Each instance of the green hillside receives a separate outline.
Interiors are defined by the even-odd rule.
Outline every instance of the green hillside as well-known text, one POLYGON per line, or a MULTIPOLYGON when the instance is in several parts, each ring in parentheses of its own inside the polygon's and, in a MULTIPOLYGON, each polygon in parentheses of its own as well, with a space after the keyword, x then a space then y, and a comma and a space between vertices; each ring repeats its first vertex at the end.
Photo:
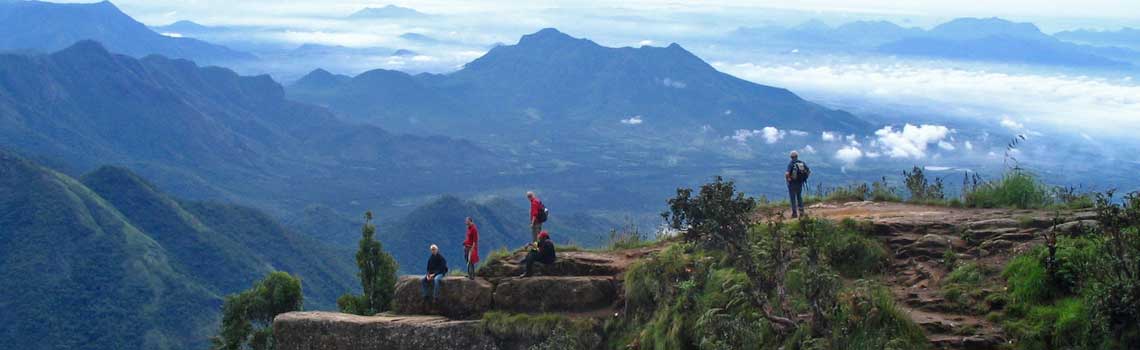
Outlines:
POLYGON ((355 289, 350 253, 335 251, 305 237, 287 231, 262 212, 246 208, 208 203, 182 202, 163 193, 126 169, 105 167, 83 177, 82 182, 5 151, 0 151, 0 238, 0 322, 0 348, 13 349, 202 349, 218 325, 221 296, 242 290, 272 270, 287 271, 302 278, 309 309, 333 307, 336 295, 355 289))

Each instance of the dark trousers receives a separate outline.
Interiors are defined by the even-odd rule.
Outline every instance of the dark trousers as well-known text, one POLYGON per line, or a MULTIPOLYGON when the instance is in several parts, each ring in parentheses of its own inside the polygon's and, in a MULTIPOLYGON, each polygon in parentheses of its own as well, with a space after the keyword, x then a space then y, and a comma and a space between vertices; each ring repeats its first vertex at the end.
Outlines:
POLYGON ((793 218, 804 212, 804 205, 802 197, 802 193, 804 182, 793 181, 788 183, 789 194, 790 198, 790 204, 793 218))
POLYGON ((530 275, 533 268, 533 264, 536 262, 540 262, 545 264, 549 264, 553 262, 547 262, 540 260, 539 254, 539 250, 531 250, 527 255, 522 262, 524 266, 524 275, 530 275))
POLYGON ((470 260, 471 247, 464 247, 464 257, 466 262, 467 268, 467 274, 469 278, 475 278, 475 265, 470 260))

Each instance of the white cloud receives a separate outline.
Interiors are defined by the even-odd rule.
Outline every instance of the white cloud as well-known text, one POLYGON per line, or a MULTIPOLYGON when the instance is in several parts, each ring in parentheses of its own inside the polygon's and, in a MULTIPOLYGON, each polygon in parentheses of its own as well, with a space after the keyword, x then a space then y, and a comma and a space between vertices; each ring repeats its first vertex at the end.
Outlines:
POLYGON ((840 135, 836 133, 832 132, 824 131, 821 135, 821 139, 826 142, 830 142, 838 140, 840 137, 840 135))
POLYGON ((1016 121, 1012 119, 1008 116, 1003 116, 1000 122, 1001 126, 1016 131, 1021 131, 1025 129, 1024 124, 1016 121))
POLYGON ((650 46, 654 44, 654 41, 652 40, 643 40, 638 43, 638 46, 650 46))
POLYGON ((805 131, 799 130, 792 130, 788 131, 791 135, 798 136, 807 136, 809 133, 805 131))
POLYGON ((952 144, 948 142, 944 141, 939 141, 938 143, 938 147, 944 150, 948 151, 952 151, 956 149, 956 147, 952 144))
POLYGON ((636 116, 634 116, 626 119, 622 119, 621 122, 622 124, 631 125, 639 125, 643 123, 644 121, 640 115, 636 116))
POLYGON ((662 80, 662 84, 667 87, 675 88, 680 89, 684 88, 688 85, 682 81, 674 80, 670 78, 665 78, 662 80))
POLYGON ((890 125, 875 132, 879 143, 887 155, 893 158, 912 158, 917 159, 924 158, 929 144, 941 142, 950 132, 949 128, 939 125, 926 125, 916 126, 907 123, 901 130, 896 131, 890 125))
POLYGON ((182 38, 183 36, 183 34, 174 32, 164 32, 159 34, 161 34, 161 35, 174 38, 182 38))
POLYGON ((769 126, 762 129, 762 133, 766 143, 769 144, 773 144, 779 141, 786 135, 786 131, 780 130, 774 127, 769 126))
POLYGON ((936 112, 942 115, 986 122, 1001 123, 1003 115, 1033 116, 1035 127, 1076 131, 1095 131, 1125 135, 1135 133, 1136 128, 1122 128, 1118 126, 1140 124, 1140 84, 1123 76, 1083 75, 1052 73, 1003 72, 1004 67, 980 64, 956 64, 949 68, 942 61, 908 60, 892 60, 887 63, 840 63, 822 58, 815 62, 783 63, 774 59, 755 63, 730 64, 724 63, 714 66, 726 72, 755 82, 788 88, 810 99, 844 100, 916 110, 936 112))
POLYGON ((966 149, 967 150, 973 150, 974 146, 973 145, 970 141, 966 141, 964 144, 964 146, 966 149))
POLYGON ((835 153, 835 158, 845 163, 846 166, 851 166, 855 164, 858 160, 864 156, 864 153, 859 148, 851 146, 846 146, 835 153))
POLYGON ((761 135, 763 133, 759 130, 740 129, 736 130, 734 135, 727 138, 735 140, 740 143, 745 143, 751 138, 761 135))
POLYGON ((805 146, 804 146, 801 152, 801 153, 808 154, 813 154, 817 153, 816 149, 811 145, 807 145, 805 146))

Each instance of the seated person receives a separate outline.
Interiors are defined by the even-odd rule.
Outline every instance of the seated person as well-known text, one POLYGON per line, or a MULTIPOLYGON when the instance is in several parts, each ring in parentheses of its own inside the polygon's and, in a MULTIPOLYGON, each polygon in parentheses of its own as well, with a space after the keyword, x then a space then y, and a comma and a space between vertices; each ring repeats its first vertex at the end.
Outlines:
POLYGON ((439 297, 440 293, 441 283, 448 271, 446 260, 439 252, 439 248, 434 244, 430 246, 431 255, 428 260, 427 267, 427 273, 421 281, 421 291, 423 297, 426 303, 429 297, 428 290, 430 286, 433 290, 432 299, 433 304, 439 297))
POLYGON ((521 263, 524 264, 524 271, 520 278, 531 276, 532 266, 534 262, 540 262, 549 265, 554 263, 556 258, 555 249, 554 245, 550 239, 548 232, 542 231, 538 236, 538 242, 532 243, 530 251, 521 263))

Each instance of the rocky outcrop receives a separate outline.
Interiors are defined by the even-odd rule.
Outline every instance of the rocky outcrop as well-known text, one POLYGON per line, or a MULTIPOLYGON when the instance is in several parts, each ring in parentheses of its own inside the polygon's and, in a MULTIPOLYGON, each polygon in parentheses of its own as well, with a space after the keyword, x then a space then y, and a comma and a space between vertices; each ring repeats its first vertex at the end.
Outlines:
MULTIPOLYGON (((535 270, 532 274, 543 276, 614 276, 624 270, 622 262, 623 257, 593 252, 558 252, 556 262, 551 265, 538 263, 534 264, 535 270)), ((526 251, 519 251, 506 258, 490 261, 477 272, 480 277, 495 278, 517 277, 523 273, 523 267, 520 263, 526 255, 526 251)))
POLYGON ((494 305, 500 309, 521 312, 556 312, 567 311, 574 312, 595 310, 611 306, 617 300, 617 289, 614 279, 610 277, 585 276, 575 277, 534 277, 504 280, 497 285, 494 292, 494 305))
POLYGON ((604 346, 599 328, 575 333, 558 333, 559 330, 542 331, 538 334, 529 334, 515 330, 498 330, 481 320, 456 321, 436 316, 397 316, 393 315, 359 316, 328 312, 293 312, 280 315, 274 319, 274 336, 277 350, 346 350, 369 349, 402 350, 442 349, 485 350, 522 350, 549 347, 554 344, 555 348, 600 349, 604 346))
POLYGON ((398 314, 411 315, 441 315, 455 319, 476 318, 492 308, 494 285, 485 279, 469 279, 465 277, 447 277, 442 281, 439 299, 434 302, 422 298, 421 282, 422 276, 402 276, 397 283, 393 303, 393 311, 398 314))
POLYGON ((501 349, 494 338, 482 330, 479 321, 457 321, 435 316, 376 316, 368 317, 328 312, 293 312, 280 315, 274 320, 274 336, 277 348, 281 350, 328 350, 373 349, 466 349, 470 350, 501 349))

